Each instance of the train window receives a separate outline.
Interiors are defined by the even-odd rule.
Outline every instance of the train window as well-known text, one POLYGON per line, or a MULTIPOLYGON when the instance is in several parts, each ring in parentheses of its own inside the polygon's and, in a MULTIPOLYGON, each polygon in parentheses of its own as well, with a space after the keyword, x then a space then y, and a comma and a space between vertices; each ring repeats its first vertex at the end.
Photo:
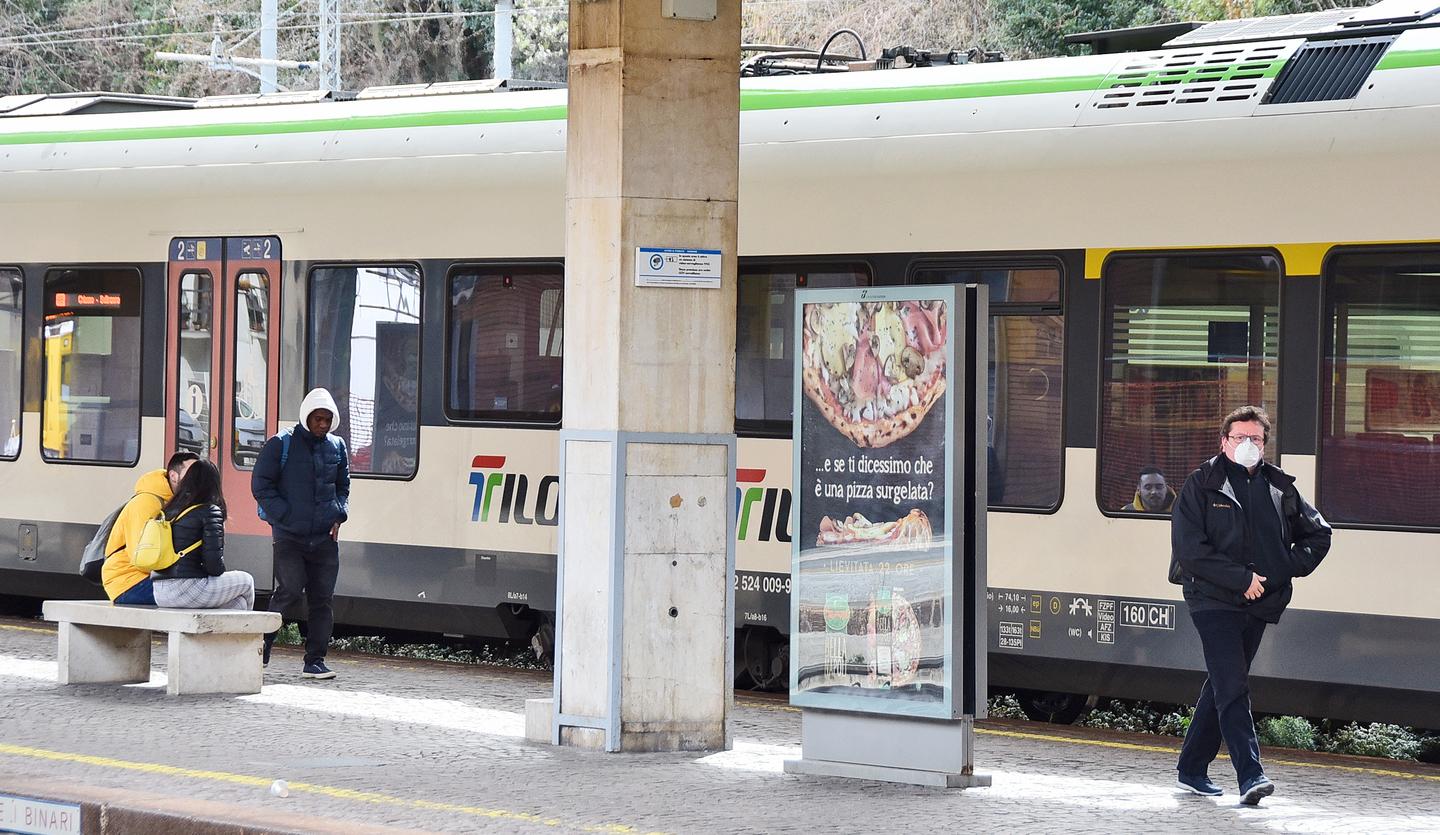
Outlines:
POLYGON ((1051 509, 1059 505, 1062 482, 1062 380, 1064 337, 1060 303, 1061 272, 1051 265, 986 267, 925 267, 914 271, 913 282, 919 284, 985 284, 989 289, 990 308, 988 384, 988 504, 993 507, 1051 509))
POLYGON ((186 272, 180 278, 178 289, 178 329, 180 334, 177 376, 177 446, 203 457, 209 454, 211 425, 210 402, 211 363, 214 344, 213 320, 214 308, 213 278, 208 272, 186 272))
POLYGON ((138 460, 140 443, 141 274, 136 270, 119 268, 54 269, 46 273, 43 334, 43 373, 42 456, 49 461, 103 462, 132 465, 138 460))
MULTIPOLYGON (((1278 308, 1281 272, 1277 257, 1255 254, 1197 254, 1170 256, 1122 256, 1109 258, 1103 270, 1104 317, 1098 500, 1104 512, 1167 513, 1185 476, 1203 461, 1219 453, 1219 424, 1228 412, 1241 405, 1257 403, 1275 415, 1278 390, 1278 308)), ((1279 447, 1272 436, 1266 455, 1273 461, 1279 447)))
POLYGON ((742 265, 739 272, 739 291, 737 316, 735 408, 737 431, 789 434, 793 407, 793 343, 794 293, 796 288, 836 288, 865 286, 871 284, 869 266, 861 263, 806 265, 742 265))
POLYGON ((561 418, 563 346, 563 269, 558 265, 471 266, 454 269, 449 278, 449 316, 447 336, 446 410, 449 417, 460 420, 519 421, 556 424, 561 418))
POLYGON ((21 438, 23 319, 23 276, 17 269, 0 269, 0 459, 13 460, 18 457, 21 438))
POLYGON ((233 354, 234 392, 231 454, 235 467, 252 468, 267 437, 266 418, 270 378, 269 359, 269 333, 270 287, 268 275, 257 272, 245 272, 236 277, 235 322, 233 354))
POLYGON ((1331 260, 1325 275, 1326 326, 1322 391, 1321 443, 1317 494, 1322 511, 1334 522, 1440 528, 1440 504, 1434 500, 1434 487, 1440 480, 1440 282, 1440 252, 1345 253, 1331 260))
POLYGON ((314 268, 311 272, 309 385, 328 388, 341 411, 338 432, 349 446, 351 474, 408 478, 415 474, 418 462, 418 399, 419 381, 421 274, 418 268, 407 265, 345 265, 314 268))

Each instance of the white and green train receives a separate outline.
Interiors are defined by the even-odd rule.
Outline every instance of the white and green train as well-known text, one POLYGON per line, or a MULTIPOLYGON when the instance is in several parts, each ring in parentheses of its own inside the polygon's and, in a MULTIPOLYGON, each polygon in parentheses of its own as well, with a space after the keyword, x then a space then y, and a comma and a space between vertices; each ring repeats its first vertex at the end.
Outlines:
MULTIPOLYGON (((1218 420, 1236 404, 1263 403, 1279 420, 1271 452, 1337 527, 1333 553, 1299 588, 1292 607, 1256 661, 1256 708, 1440 727, 1440 180, 1440 19, 1379 8, 1212 24, 1134 53, 745 80, 742 87, 736 418, 738 469, 737 669, 761 687, 785 682, 791 534, 790 447, 794 288, 980 281, 990 286, 989 680, 1037 692, 1190 700, 1201 676, 1201 653, 1175 586, 1168 584, 1169 517, 1130 509, 1140 470, 1155 467, 1173 487, 1217 448, 1218 420)), ((469 83, 365 90, 354 96, 285 95, 189 100, 103 94, 0 97, 0 595, 95 596, 75 575, 76 556, 97 522, 176 446, 206 451, 222 468, 231 505, 231 562, 269 584, 269 541, 246 503, 255 446, 290 417, 307 386, 327 385, 338 397, 356 474, 336 606, 341 623, 545 640, 554 603, 564 289, 566 92, 469 83)), ((1075 700, 1044 699, 1057 714, 1075 700)))

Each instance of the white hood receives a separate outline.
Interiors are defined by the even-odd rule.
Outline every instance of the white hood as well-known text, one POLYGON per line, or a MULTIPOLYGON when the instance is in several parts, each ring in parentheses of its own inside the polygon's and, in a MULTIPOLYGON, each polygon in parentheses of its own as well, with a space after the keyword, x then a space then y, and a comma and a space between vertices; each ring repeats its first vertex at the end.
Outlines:
POLYGON ((299 423, 308 429, 308 419, 312 412, 318 410, 327 410, 333 415, 333 421, 329 432, 336 432, 340 426, 340 415, 332 395, 324 388, 315 388, 306 395, 302 401, 299 412, 299 423))

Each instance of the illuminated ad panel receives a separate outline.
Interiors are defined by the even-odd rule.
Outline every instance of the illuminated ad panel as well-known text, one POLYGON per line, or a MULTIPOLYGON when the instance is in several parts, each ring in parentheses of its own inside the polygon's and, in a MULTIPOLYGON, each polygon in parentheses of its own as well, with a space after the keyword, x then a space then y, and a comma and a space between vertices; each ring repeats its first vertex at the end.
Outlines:
POLYGON ((956 578, 952 529, 962 523, 955 511, 956 460, 954 386, 965 376, 955 363, 956 296, 954 287, 814 289, 797 293, 795 400, 791 701, 800 706, 907 716, 954 718, 959 715, 955 662, 956 578))

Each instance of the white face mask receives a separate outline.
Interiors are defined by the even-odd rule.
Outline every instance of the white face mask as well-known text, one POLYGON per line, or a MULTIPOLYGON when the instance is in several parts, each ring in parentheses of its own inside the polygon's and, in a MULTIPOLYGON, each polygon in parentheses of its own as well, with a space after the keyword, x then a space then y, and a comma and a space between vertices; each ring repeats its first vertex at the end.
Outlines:
POLYGON ((1248 469, 1257 465, 1261 460, 1262 456, 1259 448, 1251 441, 1247 439, 1235 447, 1234 461, 1238 464, 1248 469))

